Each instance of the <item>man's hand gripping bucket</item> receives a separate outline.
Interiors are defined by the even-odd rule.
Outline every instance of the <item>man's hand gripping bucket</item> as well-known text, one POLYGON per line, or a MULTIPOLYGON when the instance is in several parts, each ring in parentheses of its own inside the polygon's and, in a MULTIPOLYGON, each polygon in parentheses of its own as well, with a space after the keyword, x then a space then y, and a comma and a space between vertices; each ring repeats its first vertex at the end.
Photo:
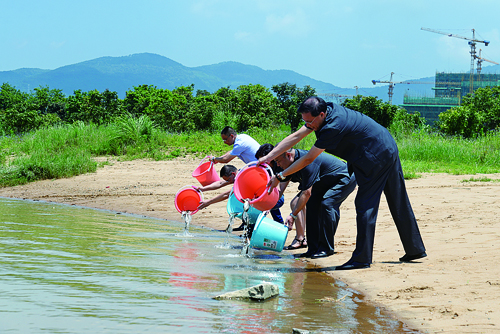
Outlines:
POLYGON ((269 194, 267 185, 273 175, 273 172, 269 165, 256 166, 257 162, 255 161, 246 165, 240 170, 236 176, 233 188, 234 194, 238 201, 244 203, 244 199, 248 199, 251 206, 261 211, 266 211, 270 210, 275 206, 279 199, 279 192, 278 188, 274 188, 269 194))
POLYGON ((204 162, 208 157, 208 156, 201 161, 199 166, 195 169, 192 175, 194 177, 199 181, 202 186, 206 186, 212 183, 220 180, 220 178, 217 173, 213 165, 215 164, 211 161, 208 161, 204 162))

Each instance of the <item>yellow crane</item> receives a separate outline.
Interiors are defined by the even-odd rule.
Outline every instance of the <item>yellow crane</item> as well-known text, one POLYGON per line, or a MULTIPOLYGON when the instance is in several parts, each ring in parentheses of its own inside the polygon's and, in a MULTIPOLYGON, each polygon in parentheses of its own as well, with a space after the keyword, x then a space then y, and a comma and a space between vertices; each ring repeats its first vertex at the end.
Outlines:
POLYGON ((445 35, 449 37, 453 37, 468 40, 468 44, 470 45, 471 51, 470 50, 471 57, 470 80, 470 84, 469 91, 472 95, 473 91, 474 65, 476 57, 476 43, 482 43, 488 46, 490 42, 486 40, 479 40, 475 38, 475 29, 472 29, 472 38, 470 38, 454 34, 444 32, 432 29, 422 27, 421 30, 432 32, 445 35))

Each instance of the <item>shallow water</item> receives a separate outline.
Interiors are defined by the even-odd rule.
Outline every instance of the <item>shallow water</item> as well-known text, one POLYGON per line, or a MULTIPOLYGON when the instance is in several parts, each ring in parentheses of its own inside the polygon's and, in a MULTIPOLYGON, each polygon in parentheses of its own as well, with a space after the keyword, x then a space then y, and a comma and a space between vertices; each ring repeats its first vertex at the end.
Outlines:
POLYGON ((227 237, 226 233, 196 227, 196 215, 186 234, 182 223, 57 204, 0 198, 0 333, 291 333, 293 328, 316 330, 326 333, 415 333, 377 308, 363 302, 362 296, 323 273, 318 272, 284 253, 253 250, 250 257, 241 255, 242 242, 238 236, 227 237), (252 286, 264 282, 270 282, 279 285, 280 296, 264 302, 254 302, 211 299, 215 295, 252 286))

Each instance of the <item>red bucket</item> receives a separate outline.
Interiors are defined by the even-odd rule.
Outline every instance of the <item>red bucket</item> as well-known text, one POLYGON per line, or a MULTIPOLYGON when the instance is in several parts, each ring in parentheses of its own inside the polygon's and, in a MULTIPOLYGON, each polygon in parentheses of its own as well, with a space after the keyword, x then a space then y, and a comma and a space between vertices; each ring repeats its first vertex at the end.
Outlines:
POLYGON ((279 199, 279 191, 277 187, 269 194, 267 185, 273 173, 270 167, 256 166, 256 162, 251 162, 241 169, 236 176, 233 188, 235 197, 242 203, 246 199, 250 200, 248 204, 261 211, 271 210, 275 206, 279 199), (248 166, 253 164, 254 166, 250 167, 248 166))
POLYGON ((200 183, 202 186, 206 186, 214 182, 219 181, 220 181, 220 179, 214 167, 212 166, 214 165, 212 161, 208 161, 204 162, 204 160, 209 157, 207 156, 202 160, 200 164, 195 170, 192 174, 192 176, 196 178, 200 183))
POLYGON ((203 201, 203 196, 201 191, 197 191, 191 186, 185 186, 179 190, 175 196, 175 206, 178 212, 181 213, 189 210, 191 215, 197 212, 201 201, 203 201))

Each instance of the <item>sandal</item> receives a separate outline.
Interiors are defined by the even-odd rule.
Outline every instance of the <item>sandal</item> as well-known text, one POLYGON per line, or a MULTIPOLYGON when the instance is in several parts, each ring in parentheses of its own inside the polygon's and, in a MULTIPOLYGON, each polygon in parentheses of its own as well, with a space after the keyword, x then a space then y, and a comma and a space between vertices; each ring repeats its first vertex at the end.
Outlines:
POLYGON ((285 248, 287 250, 291 250, 298 249, 302 248, 307 247, 307 242, 305 238, 304 238, 301 240, 294 238, 294 239, 290 245, 285 248))

